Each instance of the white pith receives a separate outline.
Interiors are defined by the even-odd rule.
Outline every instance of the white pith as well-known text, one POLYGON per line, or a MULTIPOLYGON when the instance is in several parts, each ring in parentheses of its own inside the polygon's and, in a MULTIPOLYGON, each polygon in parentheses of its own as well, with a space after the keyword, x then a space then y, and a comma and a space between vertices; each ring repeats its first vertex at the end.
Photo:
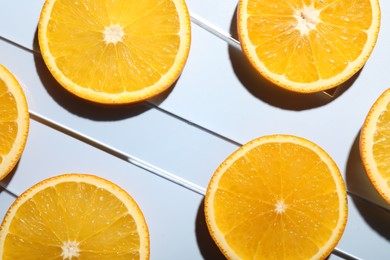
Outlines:
POLYGON ((284 200, 282 200, 278 201, 275 205, 275 211, 277 214, 281 214, 285 212, 287 207, 287 206, 284 202, 284 200))
POLYGON ((110 25, 105 27, 105 28, 103 32, 104 40, 106 44, 112 43, 115 44, 118 42, 122 42, 123 38, 125 34, 123 28, 118 24, 112 24, 110 25))
POLYGON ((319 21, 319 16, 320 12, 319 10, 314 8, 314 6, 305 6, 300 10, 296 10, 295 12, 295 16, 297 20, 298 23, 296 28, 300 31, 302 35, 307 34, 312 30, 316 29, 316 26, 319 21))
POLYGON ((80 253, 79 255, 80 250, 78 246, 80 244, 76 241, 66 241, 61 248, 62 249, 62 253, 61 255, 63 259, 63 260, 67 259, 71 259, 70 260, 74 257, 79 257, 80 253))

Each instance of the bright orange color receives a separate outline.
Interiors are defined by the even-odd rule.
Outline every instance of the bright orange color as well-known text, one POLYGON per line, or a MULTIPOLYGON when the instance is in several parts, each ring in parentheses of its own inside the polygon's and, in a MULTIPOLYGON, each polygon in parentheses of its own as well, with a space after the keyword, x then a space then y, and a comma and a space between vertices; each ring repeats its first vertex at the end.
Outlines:
POLYGON ((390 204, 390 88, 381 94, 371 108, 366 118, 362 128, 360 139, 360 150, 362 161, 368 176, 374 186, 381 196, 390 204))
POLYGON ((76 95, 91 101, 110 104, 130 103, 148 99, 162 92, 168 88, 177 80, 183 69, 189 53, 191 37, 190 17, 184 0, 165 0, 157 2, 150 0, 121 0, 117 1, 105 0, 89 0, 83 1, 61 0, 46 0, 41 13, 38 28, 38 38, 41 51, 44 60, 51 73, 62 86, 76 95))
POLYGON ((275 84, 288 90, 305 93, 322 91, 339 85, 347 80, 360 70, 369 57, 376 43, 380 25, 380 9, 378 0, 359 0, 355 1, 347 0, 336 1, 332 0, 317 1, 311 0, 281 0, 277 1, 261 0, 240 0, 238 10, 238 33, 242 48, 249 61, 260 74, 275 84))
POLYGON ((286 135, 272 135, 258 138, 244 145, 231 155, 221 164, 212 177, 207 190, 205 201, 205 211, 206 221, 211 235, 216 243, 227 258, 232 259, 324 259, 329 255, 338 242, 342 235, 347 221, 347 198, 345 184, 337 166, 325 151, 315 144, 305 139, 299 137, 286 135))
POLYGON ((130 195, 118 186, 106 180, 96 176, 83 174, 66 174, 47 179, 35 185, 26 191, 12 204, 7 213, 0 228, 0 258, 5 259, 97 259, 101 260, 130 259, 149 259, 150 251, 149 232, 143 215, 139 207, 130 195))
POLYGON ((12 73, 2 65, 0 65, 0 180, 6 177, 13 169, 19 160, 25 147, 29 129, 29 115, 27 102, 22 88, 12 73))

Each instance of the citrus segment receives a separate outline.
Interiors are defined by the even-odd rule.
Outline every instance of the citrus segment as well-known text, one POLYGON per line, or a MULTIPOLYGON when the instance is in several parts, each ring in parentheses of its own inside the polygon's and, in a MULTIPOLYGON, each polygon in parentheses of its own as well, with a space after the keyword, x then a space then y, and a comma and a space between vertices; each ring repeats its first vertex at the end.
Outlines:
POLYGON ((315 259, 324 258, 329 255, 340 239, 345 227, 347 218, 347 202, 345 185, 339 170, 334 162, 324 150, 308 140, 298 137, 286 135, 272 135, 258 138, 246 144, 231 155, 218 167, 211 179, 206 193, 205 204, 205 214, 208 227, 212 237, 223 253, 230 259, 315 259))
POLYGON ((371 53, 376 43, 380 25, 380 8, 377 0, 365 0, 351 1, 347 0, 333 1, 290 1, 240 0, 238 10, 238 35, 244 54, 259 73, 272 82, 279 86, 292 91, 301 92, 315 92, 332 88, 342 83, 351 77, 364 65, 371 53))
POLYGON ((74 258, 81 259, 149 259, 149 233, 144 217, 140 209, 131 196, 118 186, 104 179, 92 175, 80 174, 65 174, 42 181, 26 191, 15 201, 6 214, 0 229, 0 251, 3 259, 70 259, 74 258))
POLYGON ((27 139, 29 127, 29 118, 28 107, 24 92, 19 83, 10 71, 0 64, 0 180, 6 177, 13 169, 19 160, 25 147, 27 139))
POLYGON ((378 98, 371 108, 366 118, 362 128, 360 142, 360 150, 362 161, 369 179, 382 197, 390 204, 390 89, 386 89, 378 98))
POLYGON ((106 0, 80 2, 67 0, 46 0, 41 13, 38 29, 38 36, 41 52, 47 67, 60 84, 71 92, 83 98, 100 103, 129 103, 144 100, 160 93, 170 87, 179 76, 183 69, 188 56, 190 44, 190 20, 188 11, 184 0, 141 1, 129 0, 112 1, 106 0))

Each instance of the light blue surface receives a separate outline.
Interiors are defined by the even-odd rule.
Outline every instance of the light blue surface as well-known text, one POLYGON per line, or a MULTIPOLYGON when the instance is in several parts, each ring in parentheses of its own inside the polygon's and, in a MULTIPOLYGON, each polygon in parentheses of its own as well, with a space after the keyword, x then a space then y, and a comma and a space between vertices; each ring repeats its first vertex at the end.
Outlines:
MULTIPOLYGON (((202 199, 209 180, 216 167, 241 144, 261 135, 280 133, 299 135, 317 143, 329 153, 339 166, 350 192, 349 199, 349 217, 346 230, 337 248, 341 252, 362 259, 388 259, 390 255, 390 214, 376 205, 388 207, 377 195, 366 178, 360 162, 357 145, 360 128, 369 108, 380 93, 390 86, 388 82, 390 47, 390 1, 381 1, 382 24, 378 42, 366 65, 350 84, 333 98, 323 93, 308 96, 287 94, 262 83, 257 75, 250 69, 239 48, 230 37, 234 28, 236 1, 223 1, 187 0, 192 19, 192 43, 189 59, 180 78, 171 90, 152 100, 138 105, 108 109, 82 102, 62 89, 51 77, 36 49, 36 33, 40 10, 44 1, 19 0, 11 1, 0 0, 0 62, 12 71, 24 87, 32 116, 30 133, 27 145, 20 162, 13 174, 3 182, 9 191, 18 195, 35 183, 48 177, 67 172, 82 172, 96 174, 117 183, 128 191, 136 200, 145 214, 151 233, 151 259, 219 259, 220 254, 208 236, 202 213, 202 199)), ((5 191, 0 191, 0 218, 15 198, 5 191)), ((330 259, 339 259, 341 254, 332 255, 330 259)))

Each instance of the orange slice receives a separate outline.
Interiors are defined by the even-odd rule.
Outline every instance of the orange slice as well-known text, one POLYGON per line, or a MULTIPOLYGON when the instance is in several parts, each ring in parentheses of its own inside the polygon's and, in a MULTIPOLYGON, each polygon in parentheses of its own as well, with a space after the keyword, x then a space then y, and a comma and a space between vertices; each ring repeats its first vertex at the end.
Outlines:
POLYGON ((27 102, 22 88, 12 73, 2 65, 0 65, 0 180, 6 177, 13 169, 19 160, 25 147, 29 129, 29 115, 27 102))
POLYGON ((206 193, 205 204, 205 210, 206 222, 212 237, 225 256, 230 259, 319 259, 327 257, 335 247, 342 235, 347 221, 347 201, 346 188, 342 177, 335 163, 325 151, 315 144, 300 137, 285 135, 271 135, 255 139, 244 145, 227 158, 218 168, 212 177, 206 193))
POLYGON ((373 185, 382 197, 390 204, 390 87, 380 95, 369 111, 362 128, 360 139, 360 150, 362 161, 368 176, 373 185))
POLYGON ((55 0, 46 0, 41 13, 38 28, 38 37, 41 53, 48 68, 57 81, 66 89, 78 96, 91 101, 110 104, 130 103, 148 99, 162 92, 171 86, 181 73, 188 57, 191 37, 190 33, 190 19, 185 0, 140 1, 130 0, 111 1, 107 0, 85 1, 55 0))
POLYGON ((131 196, 118 186, 104 179, 92 175, 80 174, 66 174, 47 179, 35 185, 26 191, 12 204, 7 213, 0 228, 0 250, 2 259, 97 259, 101 260, 122 259, 149 259, 149 233, 144 217, 140 209, 131 196))
POLYGON ((354 75, 367 61, 376 43, 380 26, 380 9, 378 0, 359 0, 355 1, 345 0, 286 0, 276 1, 254 0, 240 0, 238 8, 238 34, 243 51, 249 61, 260 74, 275 84, 288 90, 304 93, 311 93, 329 89, 339 85, 354 75))

